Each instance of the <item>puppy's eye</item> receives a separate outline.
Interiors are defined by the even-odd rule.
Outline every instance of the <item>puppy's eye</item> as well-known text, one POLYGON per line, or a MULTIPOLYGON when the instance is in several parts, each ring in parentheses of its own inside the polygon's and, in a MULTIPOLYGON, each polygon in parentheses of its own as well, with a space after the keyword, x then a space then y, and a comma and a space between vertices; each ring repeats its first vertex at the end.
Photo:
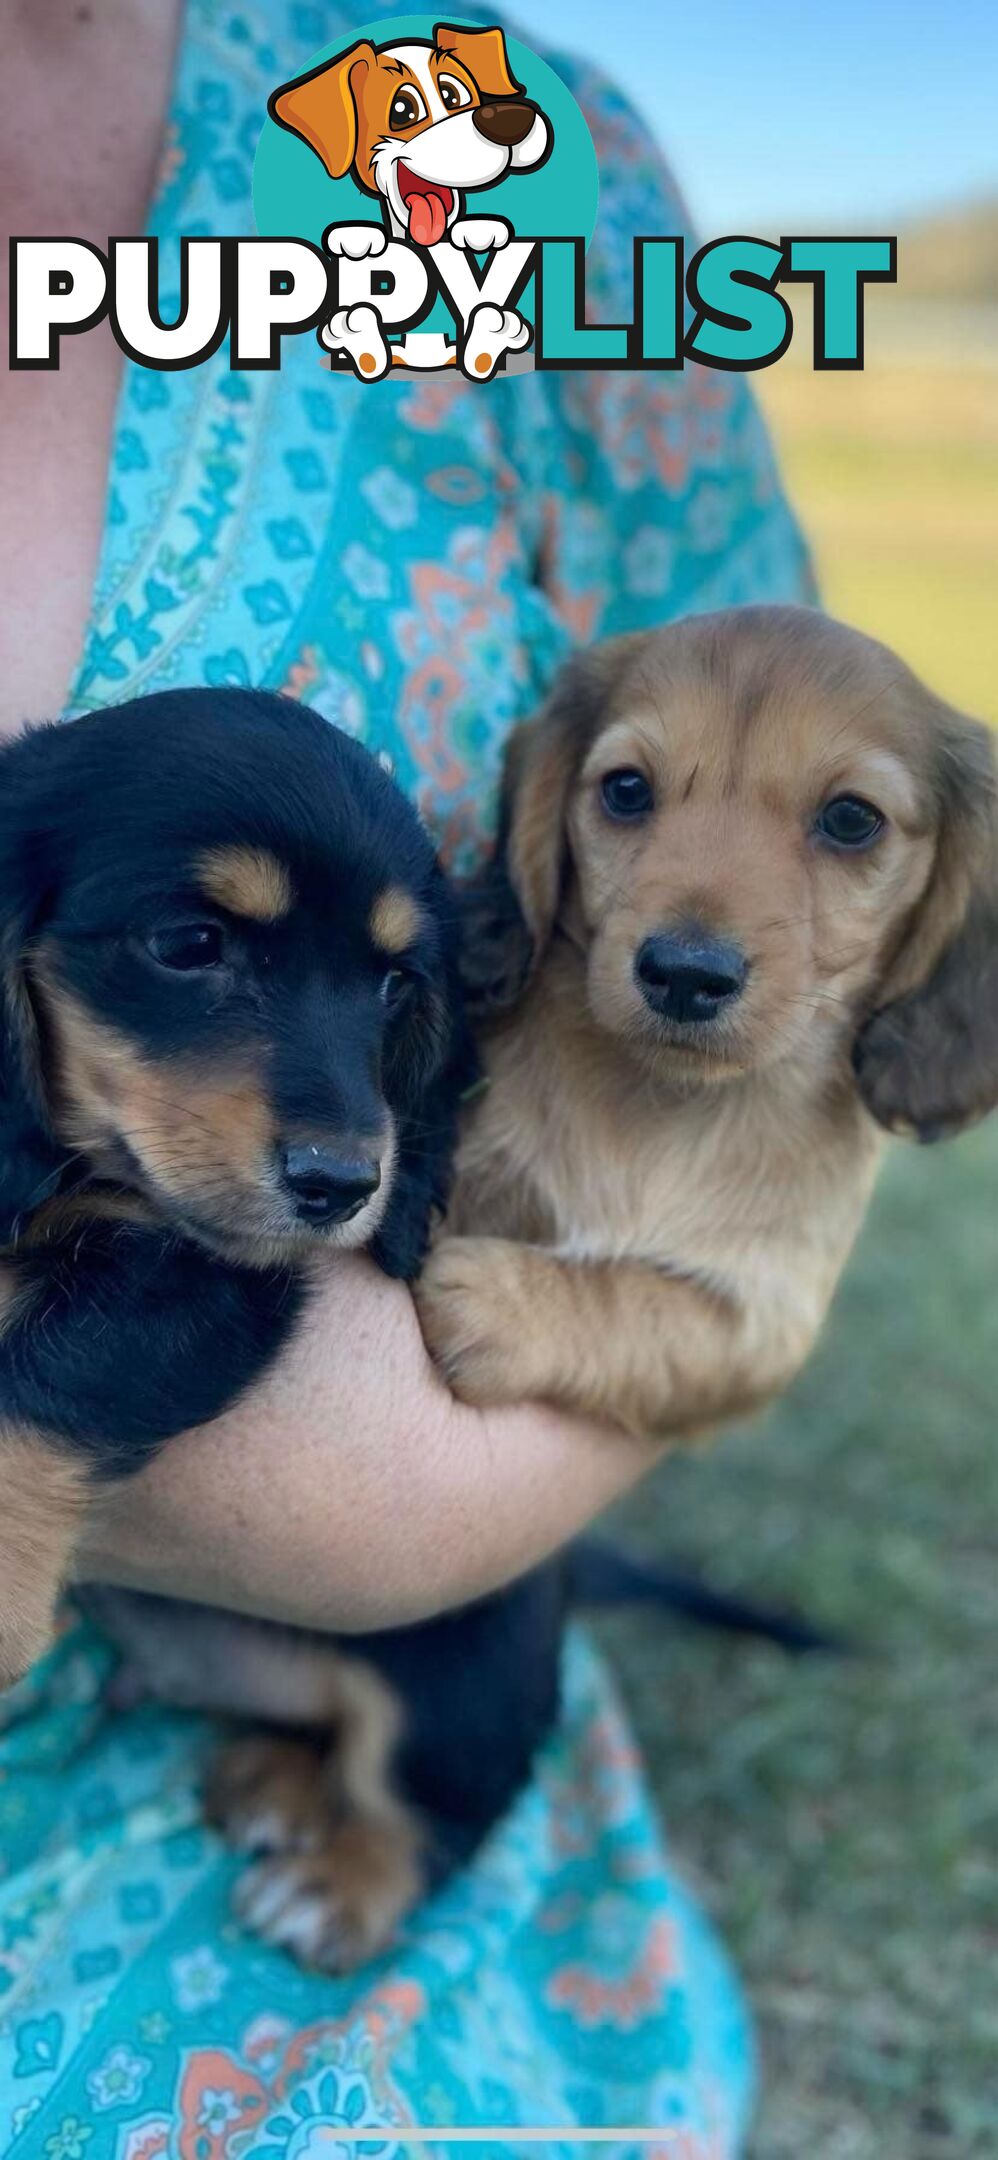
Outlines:
POLYGON ((651 785, 643 773, 633 768, 619 768, 605 775, 601 783, 601 797, 604 808, 609 816, 617 820, 635 820, 648 814, 654 806, 654 797, 651 785))
POLYGON ((394 128, 408 128, 426 117, 426 108, 418 92, 413 87, 406 87, 395 94, 389 110, 389 123, 394 128))
POLYGON ((178 972, 193 972, 214 968, 221 963, 224 953, 224 937, 220 924, 209 922, 194 922, 159 930, 148 938, 148 951, 160 966, 178 972))
POLYGON ((401 1003, 411 987, 412 977, 400 968, 391 968, 385 975, 380 986, 382 1000, 389 1009, 396 1009, 401 1003))
POLYGON ((885 821, 881 812, 871 803, 858 795, 842 794, 831 799, 823 805, 816 818, 814 828, 817 834, 842 849, 859 849, 869 845, 882 831, 885 821))
POLYGON ((467 86, 448 76, 440 76, 438 80, 438 91, 445 109, 449 112, 460 110, 471 104, 471 93, 467 86))

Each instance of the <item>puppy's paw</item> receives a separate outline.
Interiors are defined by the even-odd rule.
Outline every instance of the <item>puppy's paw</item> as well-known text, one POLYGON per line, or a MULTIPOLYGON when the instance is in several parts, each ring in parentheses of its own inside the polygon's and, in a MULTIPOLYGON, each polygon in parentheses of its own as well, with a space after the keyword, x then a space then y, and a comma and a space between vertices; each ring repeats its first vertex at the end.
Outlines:
POLYGON ((419 1897, 420 1881, 412 1843, 401 1827, 355 1822, 330 1831, 320 1851, 278 1853, 251 1866, 236 1885, 233 1908, 244 1926, 270 1943, 289 1952, 310 1969, 332 1974, 346 1974, 390 1947, 400 1922, 419 1897))
POLYGON ((481 1406, 521 1400, 539 1390, 532 1353, 544 1315, 531 1307, 525 1249, 499 1238, 445 1237, 436 1246, 413 1292, 426 1345, 455 1395, 466 1402, 481 1406))
POLYGON ((277 1737, 247 1735, 220 1749, 209 1766, 203 1794, 206 1816, 235 1850, 253 1854, 292 1853, 315 1850, 329 1833, 328 1807, 322 1783, 322 1766, 319 1752, 306 1744, 277 1737))

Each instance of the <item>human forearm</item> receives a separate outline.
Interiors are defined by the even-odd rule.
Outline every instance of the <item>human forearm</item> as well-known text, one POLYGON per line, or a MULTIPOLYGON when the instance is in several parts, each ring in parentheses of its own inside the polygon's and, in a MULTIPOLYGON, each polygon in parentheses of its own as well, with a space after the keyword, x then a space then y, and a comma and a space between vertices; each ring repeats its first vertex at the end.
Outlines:
POLYGON ((95 1505, 77 1572, 126 1586, 174 1594, 303 1624, 344 1630, 403 1623, 482 1593, 545 1557, 637 1478, 654 1458, 650 1448, 534 1404, 484 1413, 454 1403, 425 1356, 409 1292, 385 1282, 365 1260, 342 1260, 315 1293, 300 1332, 262 1383, 225 1417, 170 1444, 150 1469, 95 1505))

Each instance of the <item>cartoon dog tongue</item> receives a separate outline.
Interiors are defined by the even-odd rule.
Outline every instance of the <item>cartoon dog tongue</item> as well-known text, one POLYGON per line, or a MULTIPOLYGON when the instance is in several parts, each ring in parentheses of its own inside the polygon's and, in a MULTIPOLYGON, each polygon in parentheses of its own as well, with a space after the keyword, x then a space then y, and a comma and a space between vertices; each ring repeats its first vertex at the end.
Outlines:
POLYGON ((409 227, 410 237, 417 245, 425 247, 437 244, 443 237, 446 227, 446 212, 441 195, 429 189, 427 192, 413 192, 408 199, 409 227))

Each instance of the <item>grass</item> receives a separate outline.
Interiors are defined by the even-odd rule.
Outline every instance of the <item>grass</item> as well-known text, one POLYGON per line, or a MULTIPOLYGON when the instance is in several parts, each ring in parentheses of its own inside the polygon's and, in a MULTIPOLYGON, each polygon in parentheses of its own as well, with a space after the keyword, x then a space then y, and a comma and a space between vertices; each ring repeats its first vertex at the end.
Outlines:
POLYGON ((723 1585, 798 1606, 851 1639, 854 1655, 793 1661, 778 1652, 623 1613, 600 1627, 625 1685, 676 1851, 724 1929, 742 1967, 762 2030, 765 2096, 756 2149, 758 2160, 964 2160, 998 2151, 998 1999, 992 1982, 998 1938, 998 1724, 995 1405, 994 1286, 998 1271, 998 1127, 992 1125, 936 1152, 896 1149, 820 1350, 790 1397, 766 1420, 725 1438, 706 1458, 669 1464, 620 1518, 633 1543, 682 1555, 723 1585))
POLYGON ((823 597, 830 611, 885 639, 940 692, 979 717, 998 723, 998 368, 873 363, 863 374, 817 375, 788 361, 759 378, 760 393, 780 450, 786 481, 812 536, 823 597))
MULTIPOLYGON (((787 1400, 769 1417, 725 1438, 704 1458, 667 1464, 618 1518, 633 1544, 690 1560, 719 1584, 795 1605, 851 1638, 853 1656, 800 1660, 635 1613, 600 1623, 640 1732, 675 1851, 718 1920, 745 1974, 762 2036, 764 2096, 754 2160, 971 2160, 998 2152, 998 1663, 996 1280, 998 1276, 998 1119, 944 1149, 895 1148, 818 1354, 787 1400)), ((829 605, 896 643, 943 691, 997 720, 998 397, 984 402, 980 380, 905 368, 855 379, 775 372, 767 394, 792 488, 814 532, 829 605)))

